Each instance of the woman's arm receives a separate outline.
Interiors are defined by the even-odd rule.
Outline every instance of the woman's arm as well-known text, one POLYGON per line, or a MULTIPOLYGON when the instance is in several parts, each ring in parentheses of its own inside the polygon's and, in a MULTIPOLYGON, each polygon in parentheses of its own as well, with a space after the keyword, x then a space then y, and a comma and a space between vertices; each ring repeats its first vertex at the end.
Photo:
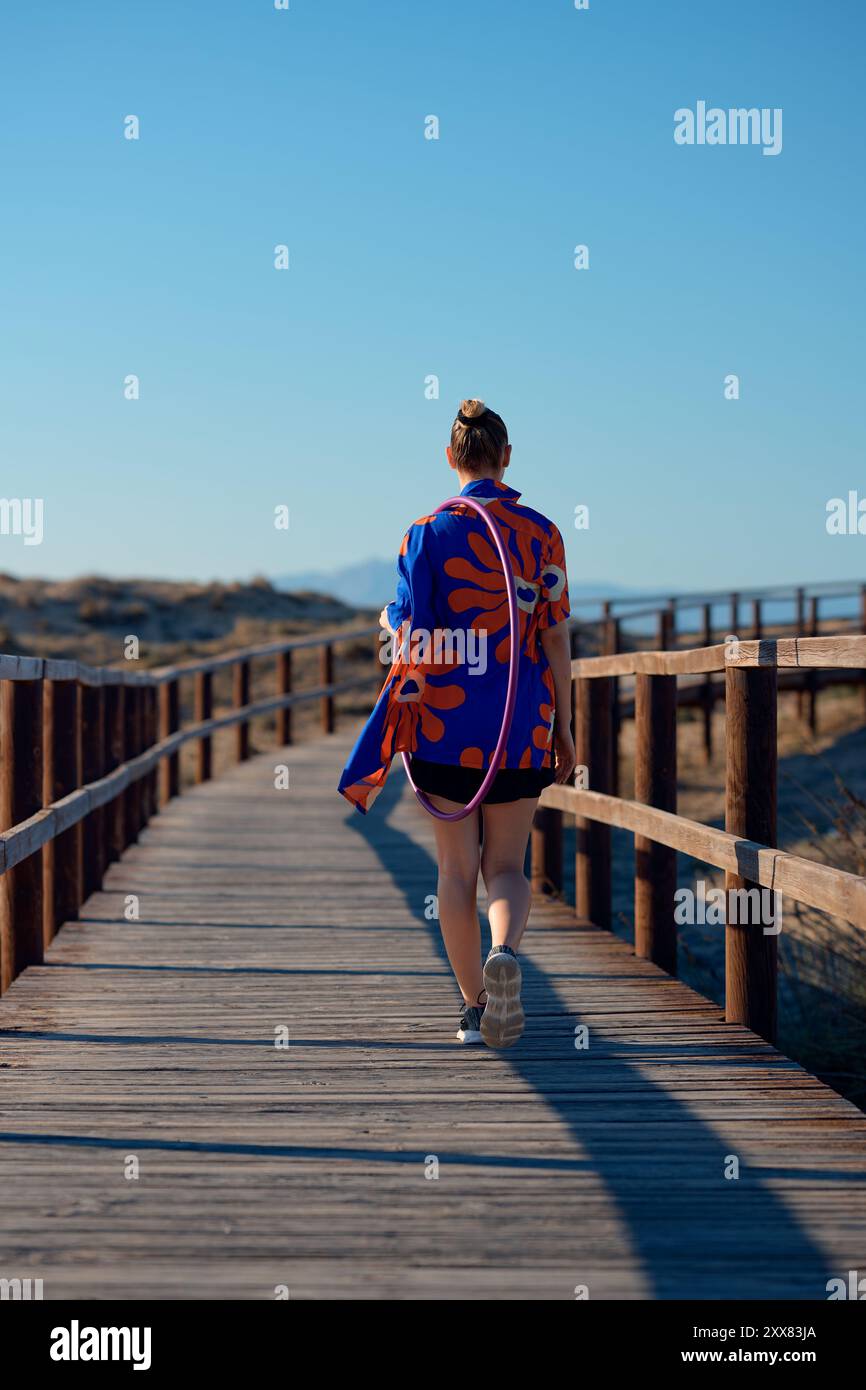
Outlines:
POLYGON ((575 749, 570 727, 571 711, 571 658, 568 626, 566 622, 560 622, 554 626, 545 628, 540 635, 541 646, 548 660, 553 678, 555 695, 554 745, 555 753, 555 783, 563 784, 569 781, 574 770, 576 759, 575 749))

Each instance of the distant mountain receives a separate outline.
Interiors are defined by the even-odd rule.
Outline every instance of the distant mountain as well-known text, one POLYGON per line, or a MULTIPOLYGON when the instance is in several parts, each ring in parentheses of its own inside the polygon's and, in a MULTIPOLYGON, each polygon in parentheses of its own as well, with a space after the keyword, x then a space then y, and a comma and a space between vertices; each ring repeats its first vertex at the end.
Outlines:
MULTIPOLYGON (((272 582, 275 589, 290 593, 308 592, 328 595, 357 607, 379 608, 394 597, 396 585, 396 561, 373 557, 367 560, 332 571, 310 571, 274 578, 272 582)), ((599 582, 570 584, 570 592, 573 602, 591 598, 637 596, 638 592, 616 584, 599 582)))
POLYGON ((315 593, 328 595, 359 608, 380 608, 394 597, 397 572, 395 559, 387 560, 374 558, 328 572, 310 571, 274 578, 272 582, 275 589, 290 593, 315 593))

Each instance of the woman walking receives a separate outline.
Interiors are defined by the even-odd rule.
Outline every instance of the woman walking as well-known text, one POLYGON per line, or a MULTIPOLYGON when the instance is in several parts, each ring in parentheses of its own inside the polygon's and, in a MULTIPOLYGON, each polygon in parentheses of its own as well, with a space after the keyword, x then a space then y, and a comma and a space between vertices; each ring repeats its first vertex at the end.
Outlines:
MULTIPOLYGON (((576 761, 570 727, 570 666, 568 589, 562 538, 551 520, 524 505, 502 478, 512 459, 504 420, 478 400, 466 400, 457 414, 446 453, 463 495, 483 504, 500 530, 512 566, 520 615, 518 688, 513 720, 500 768, 480 807, 461 821, 436 821, 439 918, 447 954, 463 999, 457 1039, 502 1048, 516 1043, 524 1027, 518 950, 530 911, 530 890, 524 871, 526 849, 539 794, 547 784, 569 781, 576 761), (479 868, 486 886, 492 947, 483 965, 476 897, 479 868)), ((398 596, 380 615, 395 652, 386 684, 345 768, 338 789, 360 810, 366 812, 383 785, 394 753, 409 752, 413 779, 436 808, 450 813, 468 804, 481 785, 496 746, 506 694, 510 648, 508 597, 500 561, 482 520, 467 507, 416 520, 404 537, 398 560, 398 596)))

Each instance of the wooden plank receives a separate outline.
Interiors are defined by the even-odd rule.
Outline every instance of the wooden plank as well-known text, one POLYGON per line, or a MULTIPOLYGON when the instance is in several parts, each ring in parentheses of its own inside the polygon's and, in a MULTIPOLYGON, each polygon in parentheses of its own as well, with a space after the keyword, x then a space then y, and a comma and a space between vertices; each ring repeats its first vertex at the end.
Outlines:
MULTIPOLYGON (((320 656, 320 684, 327 693, 334 680, 333 656, 333 647, 328 643, 321 647, 320 656)), ((326 693, 322 696, 321 705, 321 727, 323 733, 330 734, 334 732, 335 723, 333 695, 326 693)))
MULTIPOLYGON (((675 677, 638 675, 636 679, 636 706, 635 799, 675 814, 677 789, 677 693, 675 677)), ((674 916, 677 881, 677 852, 645 836, 635 836, 635 949, 637 954, 653 961, 670 974, 676 974, 677 950, 677 932, 674 916)))
MULTIPOLYGON (((178 679, 174 679, 161 685, 159 695, 159 723, 160 741, 165 744, 179 730, 180 720, 179 687, 178 679)), ((180 770, 179 757, 176 752, 172 752, 162 761, 160 769, 160 799, 162 806, 180 793, 180 770)))
POLYGON ((378 635, 380 630, 378 626, 365 625, 347 630, 338 630, 325 634, 276 641, 234 650, 213 658, 208 658, 155 669, 150 674, 151 679, 159 683, 169 682, 204 671, 213 672, 234 666, 240 661, 277 656, 282 653, 319 647, 329 644, 352 641, 378 635))
MULTIPOLYGON (((233 668, 233 703, 236 709, 245 709, 250 703, 250 661, 238 661, 233 668)), ((249 722, 242 719, 235 727, 235 742, 236 758, 240 761, 247 759, 250 751, 249 736, 249 722)))
POLYGON ((24 680, 75 680, 86 685, 122 684, 126 685, 147 684, 153 683, 153 676, 148 673, 114 667, 94 667, 69 659, 46 659, 0 654, 0 679, 13 681, 24 680))
POLYGON ((567 812, 646 836, 703 862, 733 873, 739 873, 761 886, 776 890, 797 901, 866 928, 866 879, 839 869, 797 856, 636 802, 571 787, 552 786, 543 791, 541 801, 567 812))
POLYGON ((527 1033, 517 1048, 499 1054, 455 1044, 456 994, 425 899, 435 888, 432 823, 414 805, 396 771, 373 815, 351 815, 333 787, 357 730, 289 749, 292 792, 273 792, 273 754, 248 760, 169 804, 110 872, 75 927, 52 942, 46 967, 28 967, 0 1002, 5 1070, 0 1106, 0 1243, 45 1281, 45 1298, 267 1298, 285 1284, 293 1299, 432 1298, 573 1299, 576 1283, 597 1298, 826 1298, 826 1278, 855 1267, 866 1244, 866 1118, 744 1027, 724 1024, 719 1009, 553 899, 535 905, 524 945, 527 1033), (483 1268, 453 1254, 454 1231, 467 1249, 483 1249, 483 1268), (728 1153, 741 1160, 735 1200, 723 1169, 728 1153), (140 921, 122 916, 127 894, 140 897, 140 921), (289 1048, 273 1047, 279 1026, 288 1029, 289 1048), (126 1178, 129 1154, 140 1164, 138 1181, 126 1178), (574 1047, 578 1028, 586 1028, 588 1047, 574 1047))
MULTIPOLYGON (((726 832, 772 846, 776 839, 777 797, 777 695, 776 666, 769 668, 729 669, 726 674, 726 832)), ((775 1041, 777 1024, 777 936, 774 913, 759 912, 759 922, 739 920, 738 900, 747 903, 749 890, 758 885, 741 871, 726 873, 727 905, 725 936, 726 954, 726 1021, 743 1024, 770 1041, 775 1041)))
MULTIPOLYGON (((43 787, 43 705, 41 681, 4 681, 0 682, 0 826, 5 828, 36 814, 42 805, 43 787)), ((44 945, 43 905, 43 869, 41 852, 36 852, 0 879, 0 990, 5 990, 24 967, 42 961, 44 945)))
MULTIPOLYGON (((577 769, 585 769, 589 785, 602 794, 610 793, 612 778, 612 740, 611 720, 612 688, 610 680, 578 680, 575 698, 575 740, 577 769)), ((609 930, 611 923, 611 845, 609 829, 597 820, 579 818, 576 827, 575 873, 577 915, 609 930)), ((542 804, 556 809, 558 804, 553 797, 544 797, 542 804)))
POLYGON ((866 636, 858 634, 840 636, 744 640, 729 652, 725 644, 674 652, 663 651, 624 653, 618 655, 579 659, 572 662, 572 677, 591 678, 636 675, 683 675, 722 671, 727 667, 777 666, 781 668, 842 669, 859 670, 866 667, 866 636))
POLYGON ((126 845, 125 828, 125 799, 122 793, 125 783, 121 783, 116 772, 125 762, 126 687, 119 684, 106 687, 106 720, 109 743, 109 755, 107 761, 108 776, 116 778, 117 791, 106 807, 108 826, 108 851, 109 863, 119 859, 126 845))
POLYGON ((639 674, 656 675, 698 674, 725 670, 725 644, 719 644, 708 648, 672 652, 666 651, 621 653, 617 655, 578 659, 572 663, 572 675, 576 678, 597 678, 626 676, 639 674))
MULTIPOLYGON (((292 690, 292 651, 286 651, 279 654, 277 660, 277 690, 280 695, 290 694, 292 690)), ((277 713, 277 741, 279 746, 286 746, 292 743, 292 710, 290 705, 284 705, 277 713)))
MULTIPOLYGON (((195 681, 195 703, 194 708, 196 723, 204 724, 213 717, 213 677, 211 672, 203 671, 196 674, 195 681)), ((210 780, 212 773, 212 737, 204 734, 197 742, 196 780, 200 783, 210 780)))
POLYGON ((233 666, 240 660, 250 660, 278 655, 284 652, 319 647, 326 643, 348 642, 379 634, 378 626, 365 625, 349 629, 255 645, 222 654, 218 656, 145 671, 136 671, 127 665, 96 667, 68 659, 44 659, 0 654, 0 680, 76 680, 85 685, 149 686, 168 683, 205 671, 212 672, 233 666))
MULTIPOLYGON (((80 691, 82 763, 82 784, 97 782, 104 772, 105 710, 104 691, 102 687, 81 685, 80 691)), ((104 807, 92 805, 83 823, 83 892, 86 897, 98 890, 101 884, 103 869, 108 856, 105 846, 106 828, 104 807)))
MULTIPOLYGON (((713 755, 713 717, 715 698, 715 688, 712 675, 708 673, 703 681, 701 704, 702 708, 704 756, 707 764, 711 764, 713 755)), ((702 608, 703 628, 703 646, 707 648, 713 645, 712 604, 704 604, 702 608)))
MULTIPOLYGON (((44 803, 49 805, 76 790, 83 780, 80 685, 74 680, 45 680, 43 689, 44 711, 44 803)), ((65 921, 76 918, 84 896, 83 847, 83 828, 80 822, 47 843, 43 853, 43 886, 44 940, 47 945, 65 921)))
MULTIPOLYGON (((155 747, 159 740, 159 724, 158 687, 147 687, 144 694, 146 713, 145 749, 149 750, 155 747)), ((159 805, 158 769, 153 766, 145 777, 146 821, 158 812, 159 805)))
POLYGON ((781 668, 832 669, 860 670, 866 667, 866 635, 846 636, 838 636, 767 639, 760 641, 741 641, 738 652, 729 658, 727 666, 738 667, 777 666, 781 668))
POLYGON ((563 879, 563 830, 561 813, 554 808, 539 807, 535 815, 530 840, 531 886, 534 893, 555 894, 561 892, 563 879))
MULTIPOLYGON (((132 688, 126 691, 124 729, 124 766, 131 768, 141 753, 142 739, 142 716, 140 692, 132 688)), ((124 844, 129 845, 137 839, 142 823, 142 785, 145 769, 143 765, 139 777, 128 777, 124 794, 124 844)), ((163 765, 163 770, 170 778, 173 774, 171 759, 175 754, 169 757, 163 765)))

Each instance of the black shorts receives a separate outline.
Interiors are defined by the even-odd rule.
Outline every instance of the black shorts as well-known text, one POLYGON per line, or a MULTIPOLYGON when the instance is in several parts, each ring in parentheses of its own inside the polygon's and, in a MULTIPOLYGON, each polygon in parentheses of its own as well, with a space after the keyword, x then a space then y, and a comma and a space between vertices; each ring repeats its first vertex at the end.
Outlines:
MULTIPOLYGON (((478 791, 486 775, 486 771, 411 757, 411 770, 413 781, 422 792, 443 797, 465 806, 478 791)), ((482 804, 500 804, 527 798, 537 798, 545 787, 553 783, 554 777, 553 769, 507 768, 498 772, 482 804)))

